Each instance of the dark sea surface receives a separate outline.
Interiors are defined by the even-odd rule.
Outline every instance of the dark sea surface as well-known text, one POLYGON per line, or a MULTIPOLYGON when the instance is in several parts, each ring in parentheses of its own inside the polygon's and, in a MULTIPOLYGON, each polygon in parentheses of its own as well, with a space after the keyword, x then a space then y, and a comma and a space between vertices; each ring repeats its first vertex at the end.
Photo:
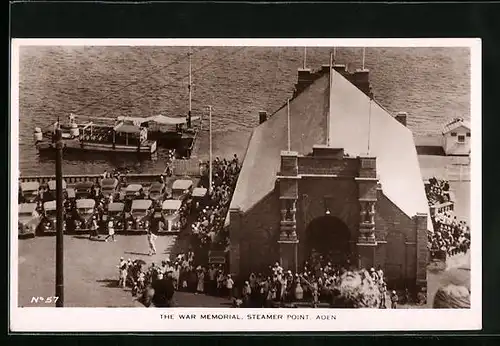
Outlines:
MULTIPOLYGON (((54 160, 39 156, 33 144, 33 131, 36 126, 45 129, 59 117, 65 122, 70 112, 82 117, 90 116, 114 118, 121 115, 143 117, 160 114, 173 116, 186 115, 188 107, 188 47, 69 47, 22 47, 20 51, 20 169, 22 175, 43 174, 54 174, 54 160)), ((208 105, 213 105, 214 154, 222 156, 236 154, 243 155, 252 129, 258 124, 258 111, 265 110, 272 113, 284 104, 292 94, 297 77, 297 70, 303 63, 304 48, 216 47, 194 47, 192 61, 193 77, 193 115, 204 115, 202 135, 198 144, 198 158, 205 158, 208 153, 208 105)), ((370 69, 370 79, 375 98, 390 112, 406 111, 409 115, 407 126, 417 134, 436 134, 443 124, 455 117, 470 119, 470 53, 468 48, 366 48, 366 67, 370 69)), ((122 166, 137 172, 161 172, 165 166, 165 153, 160 149, 155 160, 140 160, 135 156, 64 156, 64 174, 100 173, 105 169, 122 166)), ((336 48, 336 62, 347 64, 350 69, 361 68, 362 48, 336 48)), ((330 48, 308 48, 307 53, 307 67, 315 69, 329 62, 330 48)))

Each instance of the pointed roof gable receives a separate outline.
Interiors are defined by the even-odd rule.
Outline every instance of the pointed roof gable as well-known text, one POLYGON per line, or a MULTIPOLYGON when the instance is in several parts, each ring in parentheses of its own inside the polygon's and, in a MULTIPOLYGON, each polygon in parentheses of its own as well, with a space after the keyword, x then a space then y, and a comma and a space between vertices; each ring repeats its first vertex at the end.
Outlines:
MULTIPOLYGON (((352 156, 367 155, 376 157, 378 177, 384 194, 410 218, 419 213, 429 214, 429 209, 417 154, 412 132, 398 121, 383 108, 358 89, 340 74, 334 72, 332 79, 330 107, 330 146, 344 148, 345 152, 352 156), (368 151, 368 141, 370 146, 368 151)), ((432 231, 432 224, 429 216, 428 221, 428 229, 432 231)))
MULTIPOLYGON (((327 73, 317 80, 290 102, 291 134, 291 150, 305 155, 311 152, 314 144, 326 144, 326 130, 329 126, 330 146, 344 149, 350 156, 368 155, 368 138, 370 138, 370 148, 369 155, 377 157, 377 170, 384 194, 410 218, 419 213, 429 213, 429 208, 412 133, 379 105, 374 101, 370 102, 369 97, 336 71, 332 71, 332 85, 329 89, 329 74, 327 73)), ((230 207, 246 212, 274 189, 275 180, 280 167, 280 152, 287 149, 287 108, 286 105, 253 131, 230 207)), ((432 222, 428 217, 428 229, 432 230, 432 222)))
POLYGON ((443 135, 448 133, 460 127, 463 127, 470 130, 471 128, 471 126, 469 122, 461 118, 457 118, 448 123, 443 127, 442 133, 443 135))
MULTIPOLYGON (((231 204, 231 208, 239 209, 244 212, 249 209, 274 189, 276 176, 280 168, 280 154, 282 150, 287 150, 287 106, 285 105, 266 121, 254 129, 248 146, 231 204)), ((313 145, 325 143, 326 139, 326 120, 328 109, 328 74, 325 74, 290 101, 290 114, 291 150, 304 154, 311 152, 313 145)))

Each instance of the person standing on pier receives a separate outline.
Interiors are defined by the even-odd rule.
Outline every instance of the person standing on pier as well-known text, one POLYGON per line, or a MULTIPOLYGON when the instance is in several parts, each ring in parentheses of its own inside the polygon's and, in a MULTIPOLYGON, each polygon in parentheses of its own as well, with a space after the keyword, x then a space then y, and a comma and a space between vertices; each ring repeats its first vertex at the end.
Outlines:
POLYGON ((111 239, 111 240, 115 242, 116 241, 115 236, 114 224, 112 220, 109 220, 108 225, 108 234, 105 239, 106 243, 110 237, 111 239))
POLYGON ((99 239, 100 237, 98 233, 98 227, 95 215, 94 216, 91 222, 89 234, 89 240, 91 240, 93 238, 97 238, 99 239))
POLYGON ((152 232, 150 228, 149 228, 147 232, 147 236, 149 248, 149 256, 155 255, 156 254, 156 250, 155 241, 157 236, 152 232))

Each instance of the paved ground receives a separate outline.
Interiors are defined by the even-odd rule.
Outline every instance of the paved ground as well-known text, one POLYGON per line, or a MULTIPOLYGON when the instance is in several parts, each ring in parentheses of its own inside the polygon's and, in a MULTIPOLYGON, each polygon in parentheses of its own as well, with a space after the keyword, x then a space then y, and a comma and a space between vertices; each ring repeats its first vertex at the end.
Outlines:
MULTIPOLYGON (((140 258, 149 263, 153 261, 158 263, 171 254, 175 255, 179 249, 185 248, 186 241, 183 237, 171 236, 162 236, 157 239, 157 246, 158 254, 151 257, 147 255, 148 247, 145 235, 137 235, 117 236, 117 242, 89 241, 85 236, 74 236, 66 235, 64 239, 65 255, 64 271, 65 275, 65 306, 72 307, 143 307, 140 303, 133 301, 130 291, 116 287, 117 283, 118 271, 116 267, 121 256, 133 259, 140 258)), ((47 306, 44 304, 31 302, 32 297, 46 297, 54 295, 55 285, 55 237, 37 237, 39 238, 19 240, 19 294, 18 301, 20 306, 47 306)), ((230 307, 228 299, 181 292, 176 292, 175 297, 175 305, 189 307, 230 307)), ((429 298, 435 292, 440 281, 441 275, 429 273, 429 298)), ((467 256, 462 256, 453 257, 448 267, 455 267, 467 260, 467 256)), ((417 306, 400 306, 400 308, 417 308, 417 306)))
MULTIPOLYGON (((65 261, 64 265, 65 285, 65 306, 76 307, 121 307, 134 306, 130 293, 115 287, 118 276, 117 264, 121 256, 132 259, 141 258, 149 263, 153 261, 158 263, 180 246, 176 236, 162 236, 157 239, 157 246, 158 254, 154 256, 148 256, 148 247, 146 235, 137 235, 117 236, 117 242, 91 241, 83 236, 75 236, 65 235, 64 242, 65 261)), ((45 297, 54 295, 55 287, 55 237, 40 237, 32 239, 19 240, 19 295, 18 302, 19 306, 33 306, 38 304, 31 303, 31 297, 45 297)), ((179 302, 184 304, 183 299, 179 302)))

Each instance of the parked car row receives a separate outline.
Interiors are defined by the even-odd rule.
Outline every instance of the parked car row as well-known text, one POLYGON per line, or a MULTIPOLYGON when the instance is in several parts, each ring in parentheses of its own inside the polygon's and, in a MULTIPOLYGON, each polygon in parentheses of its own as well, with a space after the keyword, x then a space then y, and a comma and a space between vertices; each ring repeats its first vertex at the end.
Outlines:
MULTIPOLYGON (((115 178, 101 180, 99 193, 109 201, 108 197, 113 196, 113 202, 107 204, 102 208, 98 207, 96 200, 99 195, 93 182, 81 182, 76 184, 74 188, 68 188, 63 182, 64 196, 64 215, 63 228, 66 232, 73 233, 89 231, 94 218, 100 223, 101 229, 106 227, 108 220, 115 221, 115 230, 120 231, 144 231, 153 225, 155 230, 168 233, 179 232, 187 226, 187 211, 193 202, 202 199, 206 194, 206 189, 200 188, 193 188, 192 180, 175 180, 169 193, 165 184, 158 182, 152 184, 147 194, 141 184, 129 184, 125 189, 123 198, 120 202, 120 194, 119 183, 115 178)), ((20 188, 23 199, 19 207, 19 237, 38 234, 54 234, 57 229, 56 225, 57 213, 55 197, 56 186, 54 181, 48 183, 43 200, 48 199, 42 203, 40 199, 40 186, 37 182, 21 183, 20 188)))

